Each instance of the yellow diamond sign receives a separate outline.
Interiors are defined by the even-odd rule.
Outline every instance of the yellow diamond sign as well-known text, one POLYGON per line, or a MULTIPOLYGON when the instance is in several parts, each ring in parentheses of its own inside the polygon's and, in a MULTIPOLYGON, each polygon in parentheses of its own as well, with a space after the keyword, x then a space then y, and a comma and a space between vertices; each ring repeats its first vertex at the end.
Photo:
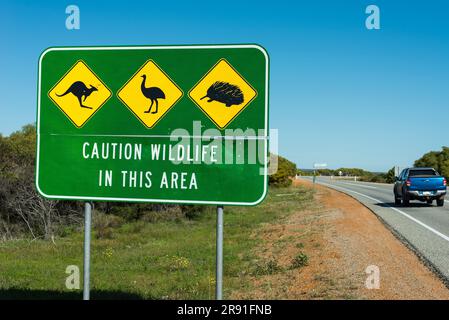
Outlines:
POLYGON ((167 74, 152 60, 148 60, 128 81, 119 91, 117 95, 120 99, 146 127, 151 128, 177 103, 184 93, 167 74))
POLYGON ((215 123, 218 128, 223 129, 243 111, 258 94, 252 87, 225 59, 221 59, 194 87, 189 93, 190 97, 211 120, 215 123))
POLYGON ((76 127, 80 128, 98 111, 111 96, 111 92, 100 79, 83 61, 79 60, 58 82, 49 92, 48 94, 51 99, 76 127))

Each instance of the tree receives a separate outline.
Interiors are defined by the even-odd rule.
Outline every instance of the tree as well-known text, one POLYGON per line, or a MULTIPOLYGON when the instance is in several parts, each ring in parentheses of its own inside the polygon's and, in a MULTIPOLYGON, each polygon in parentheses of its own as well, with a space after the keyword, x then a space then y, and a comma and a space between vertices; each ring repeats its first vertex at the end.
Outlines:
POLYGON ((344 175, 352 176, 356 176, 360 177, 363 176, 368 176, 372 175, 372 173, 359 168, 340 168, 334 171, 337 172, 341 171, 343 174, 344 175))
POLYGON ((432 151, 425 154, 419 159, 415 161, 414 166, 417 167, 432 167, 438 170, 439 162, 439 152, 435 151, 432 151))
POLYGON ((284 187, 289 186, 292 182, 290 178, 295 176, 297 172, 296 164, 278 155, 278 170, 273 174, 269 176, 269 184, 273 186, 280 187, 284 187))
POLYGON ((59 213, 56 209, 58 202, 45 199, 38 194, 34 186, 35 150, 36 138, 34 125, 27 125, 22 128, 22 130, 15 132, 8 137, 2 137, 0 140, 0 198, 1 202, 0 209, 0 226, 2 233, 8 237, 13 237, 13 232, 12 227, 28 231, 33 238, 42 237, 48 239, 54 235, 55 227, 54 225, 59 222, 59 213))
POLYGON ((395 167, 391 168, 385 175, 385 182, 388 183, 394 183, 395 181, 395 167))
POLYGON ((316 172, 317 175, 326 176, 331 176, 336 174, 335 171, 336 170, 328 169, 317 169, 316 172))
POLYGON ((432 167, 440 173, 443 177, 449 178, 449 147, 443 146, 441 151, 431 151, 423 155, 422 157, 415 161, 414 165, 417 167, 432 167))
MULTIPOLYGON (((28 125, 6 137, 0 135, 0 238, 7 239, 28 235, 35 238, 53 239, 53 236, 64 234, 67 226, 80 226, 82 222, 82 201, 55 201, 46 199, 39 195, 35 187, 35 158, 36 134, 34 125, 28 125)), ((192 206, 180 206, 165 204, 143 204, 96 202, 95 209, 106 213, 120 216, 126 220, 136 220, 152 212, 165 212, 166 215, 177 214, 172 208, 176 206, 187 218, 194 218, 199 215, 204 207, 192 206)), ((295 176, 297 169, 295 164, 282 157, 278 157, 278 171, 269 177, 269 184, 275 186, 287 186, 291 184, 291 177, 295 176)))

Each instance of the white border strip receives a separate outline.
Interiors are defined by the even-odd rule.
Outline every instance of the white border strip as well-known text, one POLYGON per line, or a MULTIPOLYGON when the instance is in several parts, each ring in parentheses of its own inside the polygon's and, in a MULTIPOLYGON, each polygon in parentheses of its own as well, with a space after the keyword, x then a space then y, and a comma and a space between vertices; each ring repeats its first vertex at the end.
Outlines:
POLYGON ((47 198, 54 199, 79 200, 89 200, 135 202, 173 203, 192 204, 227 205, 246 205, 244 206, 256 205, 262 201, 265 197, 267 192, 268 186, 267 175, 268 177, 268 143, 265 144, 264 156, 265 160, 264 169, 264 190, 262 196, 257 200, 253 202, 223 202, 213 201, 165 199, 152 199, 130 198, 100 197, 49 195, 44 193, 39 186, 39 169, 40 147, 40 118, 41 96, 41 67, 43 58, 48 52, 55 51, 67 51, 74 50, 78 51, 91 50, 156 50, 179 49, 201 49, 246 48, 252 48, 261 51, 265 57, 265 132, 268 132, 268 100, 269 96, 268 92, 269 88, 269 58, 267 53, 263 47, 255 44, 248 44, 246 45, 207 45, 163 46, 146 46, 92 47, 58 47, 46 49, 41 55, 39 59, 38 74, 38 99, 37 122, 37 144, 36 167, 36 187, 40 194, 47 198))
POLYGON ((54 136, 65 136, 88 137, 119 137, 142 138, 160 138, 181 139, 179 138, 186 139, 202 139, 202 142, 209 142, 206 140, 269 140, 269 136, 207 136, 185 135, 125 135, 103 134, 55 134, 51 133, 47 135, 54 136))

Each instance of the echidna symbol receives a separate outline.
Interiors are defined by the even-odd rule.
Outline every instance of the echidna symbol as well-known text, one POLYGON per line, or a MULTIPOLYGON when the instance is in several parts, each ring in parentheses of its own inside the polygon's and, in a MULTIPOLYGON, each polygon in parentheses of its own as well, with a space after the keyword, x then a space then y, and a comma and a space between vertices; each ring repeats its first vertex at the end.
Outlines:
POLYGON ((200 99, 209 98, 207 102, 217 101, 222 103, 229 107, 233 105, 238 105, 244 102, 244 98, 243 93, 239 87, 230 83, 221 81, 215 81, 209 88, 206 95, 200 99))

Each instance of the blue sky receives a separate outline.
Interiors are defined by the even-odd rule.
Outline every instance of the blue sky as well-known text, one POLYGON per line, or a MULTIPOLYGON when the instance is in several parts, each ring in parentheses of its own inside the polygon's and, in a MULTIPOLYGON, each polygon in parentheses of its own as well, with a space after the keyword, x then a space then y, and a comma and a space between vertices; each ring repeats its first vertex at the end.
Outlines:
POLYGON ((359 167, 376 171, 386 170, 394 165, 407 166, 424 153, 448 144, 447 121, 449 114, 449 3, 445 1, 297 1, 293 2, 226 1, 226 7, 233 9, 225 11, 221 1, 116 1, 4 1, 0 13, 0 33, 3 44, 0 54, 0 84, 1 102, 0 133, 7 135, 24 125, 35 121, 37 64, 38 55, 48 46, 138 44, 259 43, 267 49, 271 57, 270 127, 279 129, 279 152, 303 168, 311 167, 314 162, 326 162, 331 167, 359 167), (81 30, 70 31, 65 28, 65 7, 70 4, 78 5, 81 12, 81 30), (365 7, 374 3, 380 8, 381 30, 367 30, 365 26, 365 7))

